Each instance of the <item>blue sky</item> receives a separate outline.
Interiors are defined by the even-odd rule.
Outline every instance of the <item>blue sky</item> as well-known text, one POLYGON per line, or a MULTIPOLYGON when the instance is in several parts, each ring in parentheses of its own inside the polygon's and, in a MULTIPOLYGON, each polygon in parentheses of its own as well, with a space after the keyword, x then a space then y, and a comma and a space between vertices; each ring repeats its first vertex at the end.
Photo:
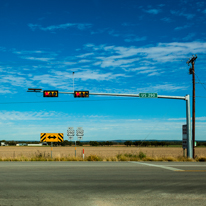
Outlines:
POLYGON ((85 131, 84 140, 109 140, 126 139, 137 140, 141 139, 182 140, 182 124, 186 124, 186 103, 182 100, 150 99, 91 96, 83 99, 75 99, 72 95, 60 94, 58 98, 43 98, 42 93, 27 93, 27 88, 55 89, 64 92, 73 92, 73 87, 72 72, 74 72, 75 90, 88 90, 92 93, 123 93, 138 94, 142 92, 156 92, 160 95, 183 96, 187 94, 192 95, 192 76, 188 74, 189 67, 185 62, 193 55, 199 55, 195 64, 196 74, 196 140, 206 140, 206 85, 197 82, 206 83, 205 63, 206 53, 206 2, 193 0, 144 1, 120 0, 77 0, 73 1, 59 0, 34 0, 2 0, 0 10, 0 72, 1 78, 0 99, 0 139, 13 140, 39 140, 41 132, 63 132, 67 140, 66 132, 68 127, 83 127, 85 131))

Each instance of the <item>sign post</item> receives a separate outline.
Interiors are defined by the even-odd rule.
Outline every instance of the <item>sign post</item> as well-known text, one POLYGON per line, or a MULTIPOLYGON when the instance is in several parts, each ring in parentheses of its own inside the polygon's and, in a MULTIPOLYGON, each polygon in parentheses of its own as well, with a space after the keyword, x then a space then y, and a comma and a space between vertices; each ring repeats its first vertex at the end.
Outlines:
POLYGON ((51 142, 51 159, 52 157, 52 152, 53 142, 51 142))
MULTIPOLYGON (((84 133, 84 131, 82 127, 77 127, 76 133, 77 139, 78 141, 82 140, 84 133)), ((76 154, 76 146, 75 148, 75 156, 76 154)), ((76 140, 75 143, 76 145, 76 140)))
POLYGON ((51 142, 51 159, 52 157, 52 152, 53 146, 53 142, 61 142, 65 141, 63 139, 64 134, 62 133, 41 133, 40 136, 40 142, 51 142))
POLYGON ((76 156, 76 140, 75 142, 75 158, 76 156))
POLYGON ((182 125, 182 143, 183 153, 183 157, 185 157, 185 150, 187 147, 187 142, 188 138, 187 131, 187 125, 182 125))

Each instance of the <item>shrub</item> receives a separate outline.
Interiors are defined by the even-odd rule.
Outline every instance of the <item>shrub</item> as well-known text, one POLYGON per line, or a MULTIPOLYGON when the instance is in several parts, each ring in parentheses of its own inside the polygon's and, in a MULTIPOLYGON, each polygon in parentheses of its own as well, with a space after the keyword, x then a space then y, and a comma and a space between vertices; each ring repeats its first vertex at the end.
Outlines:
POLYGON ((206 162, 206 157, 200 156, 202 157, 197 157, 196 160, 200 162, 206 162))
POLYGON ((139 156, 140 159, 146 158, 146 154, 141 151, 140 151, 138 156, 139 156))
POLYGON ((89 161, 102 161, 102 158, 101 158, 96 155, 89 155, 86 160, 89 161))

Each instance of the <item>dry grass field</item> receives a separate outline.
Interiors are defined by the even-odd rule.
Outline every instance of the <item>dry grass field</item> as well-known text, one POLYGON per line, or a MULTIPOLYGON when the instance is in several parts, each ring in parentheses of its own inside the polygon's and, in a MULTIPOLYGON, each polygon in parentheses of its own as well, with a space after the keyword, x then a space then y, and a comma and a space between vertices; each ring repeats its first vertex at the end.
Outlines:
MULTIPOLYGON (((84 148, 85 157, 88 157, 90 155, 95 155, 99 156, 103 158, 112 157, 114 157, 118 155, 127 153, 128 154, 137 154, 141 151, 146 154, 147 157, 172 157, 177 158, 175 157, 183 156, 183 149, 180 147, 128 147, 124 146, 116 147, 118 146, 100 147, 96 147, 85 146, 81 147, 77 147, 76 153, 77 157, 82 157, 83 150, 84 148)), ((36 156, 41 155, 44 157, 46 157, 50 156, 51 152, 51 148, 49 147, 31 147, 23 146, 19 147, 15 146, 7 146, 3 147, 4 146, 0 147, 0 158, 15 158, 23 156, 24 157, 28 157, 28 158, 36 156)), ((66 157, 74 157, 75 155, 75 147, 71 146, 73 147, 53 147, 52 150, 52 156, 57 158, 66 157)), ((206 147, 201 148, 200 147, 195 149, 197 157, 202 156, 206 157, 206 147)))

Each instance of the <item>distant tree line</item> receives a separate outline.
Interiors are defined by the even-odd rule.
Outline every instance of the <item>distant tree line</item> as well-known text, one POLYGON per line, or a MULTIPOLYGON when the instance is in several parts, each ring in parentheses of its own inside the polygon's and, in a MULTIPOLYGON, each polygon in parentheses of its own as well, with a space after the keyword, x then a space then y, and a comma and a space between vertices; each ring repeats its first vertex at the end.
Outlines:
MULTIPOLYGON (((103 146, 122 145, 126 145, 127 147, 131 146, 146 147, 152 146, 153 147, 157 147, 161 146, 162 147, 167 146, 178 145, 182 145, 182 141, 127 141, 123 142, 107 141, 96 141, 84 142, 76 141, 76 145, 79 146, 87 145, 94 146, 103 146)), ((38 142, 40 141, 12 141, 0 140, 0 143, 3 142, 8 145, 10 146, 14 146, 19 143, 36 144, 40 143, 38 142)), ((74 141, 70 141, 66 140, 60 143, 53 143, 53 146, 70 146, 75 145, 75 143, 74 141)), ((206 147, 206 142, 198 142, 197 140, 197 147, 201 146, 206 147)), ((48 143, 48 145, 51 145, 51 143, 48 143)))
MULTIPOLYGON (((171 145, 182 145, 182 141, 133 141, 135 142, 131 141, 125 141, 124 144, 125 145, 128 147, 129 146, 136 145, 134 146, 145 147, 152 146, 156 147, 161 146, 163 147, 166 146, 168 147, 169 145, 173 146, 171 145)), ((206 142, 197 142, 197 146, 206 146, 206 142)))
MULTIPOLYGON (((68 141, 68 140, 63 141, 62 143, 60 143, 61 146, 72 146, 72 145, 75 145, 75 142, 74 141, 68 141)), ((76 144, 77 146, 83 146, 83 143, 79 141, 76 141, 76 144)), ((58 143, 59 144, 59 143, 58 143)))
POLYGON ((90 146, 110 146, 114 145, 114 143, 110 141, 106 141, 105 143, 105 141, 101 142, 93 141, 91 141, 89 142, 90 146))
MULTIPOLYGON (((166 146, 172 145, 171 142, 163 141, 133 141, 135 142, 130 141, 126 141, 125 140, 124 145, 128 146, 132 146, 133 145, 141 147, 141 146, 144 147, 153 146, 157 147, 158 146, 163 146, 161 147, 166 146)), ((178 143, 174 144, 177 145, 177 144, 178 143)))

